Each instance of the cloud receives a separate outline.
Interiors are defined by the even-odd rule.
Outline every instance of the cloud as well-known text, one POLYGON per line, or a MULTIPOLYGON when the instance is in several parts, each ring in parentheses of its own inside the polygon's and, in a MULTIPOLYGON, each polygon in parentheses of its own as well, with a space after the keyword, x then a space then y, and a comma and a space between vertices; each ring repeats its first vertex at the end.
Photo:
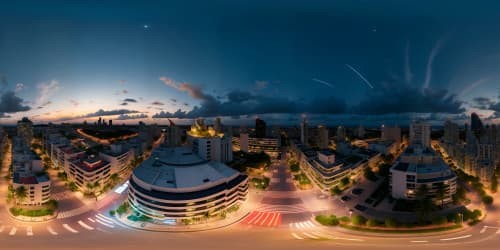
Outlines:
POLYGON ((474 82, 470 85, 465 88, 460 92, 458 96, 461 97, 469 93, 470 93, 471 90, 475 89, 475 88, 489 80, 488 78, 483 78, 474 82))
POLYGON ((145 114, 131 115, 124 114, 119 115, 117 118, 114 119, 119 120, 124 120, 141 119, 147 118, 149 117, 145 114))
POLYGON ((164 103, 159 101, 155 101, 150 104, 152 105, 163 106, 164 104, 164 103))
POLYGON ((435 90, 428 88, 423 92, 413 86, 392 82, 394 83, 388 83, 381 88, 374 89, 366 93, 366 96, 362 99, 360 103, 352 108, 352 112, 358 114, 374 114, 378 115, 382 114, 399 113, 446 113, 453 114, 462 113, 466 110, 462 106, 463 102, 458 100, 455 95, 449 93, 445 90, 435 90))
POLYGON ((17 83, 15 87, 15 91, 16 93, 22 91, 24 88, 25 87, 23 83, 17 83))
POLYGON ((268 87, 269 82, 264 80, 256 80, 255 83, 255 89, 260 90, 264 89, 268 87))
POLYGON ((212 96, 205 94, 199 86, 186 82, 176 82, 172 79, 167 77, 160 77, 159 79, 166 85, 175 89, 176 89, 181 92, 186 92, 190 96, 195 99, 200 100, 206 99, 212 96))
POLYGON ((139 111, 133 110, 124 109, 108 110, 99 109, 99 110, 93 113, 89 113, 85 115, 79 117, 75 117, 74 119, 79 118, 87 118, 103 116, 120 115, 127 114, 140 113, 139 111))
POLYGON ((405 80, 407 84, 410 84, 412 80, 413 76, 412 71, 411 73, 410 58, 410 44, 408 41, 405 48, 405 64, 404 70, 405 80))
POLYGON ((71 99, 70 102, 72 105, 76 107, 79 106, 79 102, 78 102, 75 100, 71 99))
POLYGON ((177 103, 177 99, 173 98, 169 99, 174 103, 177 103))
POLYGON ((30 107, 28 106, 23 105, 23 99, 15 95, 16 94, 12 91, 7 91, 3 93, 2 93, 0 97, 0 118, 5 118, 10 117, 5 113, 14 113, 26 111, 30 110, 30 107))
POLYGON ((182 111, 180 109, 173 113, 163 111, 152 116, 154 118, 191 118, 202 117, 225 116, 231 116, 278 113, 314 113, 318 114, 327 113, 340 113, 345 111, 346 106, 344 102, 334 97, 322 98, 316 98, 308 102, 293 100, 283 97, 270 97, 261 95, 257 95, 244 91, 230 91, 226 97, 226 101, 221 101, 210 95, 203 93, 201 94, 206 98, 201 101, 201 105, 193 107, 190 111, 182 111))
POLYGON ((429 88, 430 83, 432 76, 432 66, 435 58, 440 51, 441 48, 446 38, 446 36, 437 41, 435 45, 432 49, 430 53, 426 67, 426 73, 423 87, 423 91, 424 93, 425 89, 429 88))
POLYGON ((489 109, 489 107, 495 103, 492 99, 485 97, 476 97, 473 99, 473 103, 471 106, 475 108, 484 110, 489 109))
POLYGON ((127 94, 128 92, 128 90, 124 89, 123 88, 122 93, 127 94))
POLYGON ((138 101, 132 98, 127 98, 122 101, 125 102, 135 103, 138 101))
POLYGON ((46 83, 45 82, 38 84, 37 88, 38 90, 38 94, 35 102, 37 106, 44 106, 49 102, 48 100, 54 93, 58 91, 60 87, 60 83, 56 80, 51 80, 50 82, 46 83))
POLYGON ((122 80, 124 79, 120 80, 119 79, 119 83, 123 85, 124 84, 126 83, 126 80, 122 80))
POLYGON ((119 105, 124 106, 128 105, 128 103, 127 102, 123 102, 119 105))
POLYGON ((48 101, 44 103, 43 103, 37 107, 37 109, 41 109, 44 108, 49 105, 52 104, 52 101, 48 101))

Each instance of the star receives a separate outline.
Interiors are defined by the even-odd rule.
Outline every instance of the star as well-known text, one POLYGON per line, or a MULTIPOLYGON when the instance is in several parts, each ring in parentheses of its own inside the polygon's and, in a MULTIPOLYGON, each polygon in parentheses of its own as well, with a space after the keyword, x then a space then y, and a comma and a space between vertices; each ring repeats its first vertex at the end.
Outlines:
POLYGON ((149 28, 149 24, 148 26, 147 24, 143 26, 145 28, 143 29, 148 29, 149 28))

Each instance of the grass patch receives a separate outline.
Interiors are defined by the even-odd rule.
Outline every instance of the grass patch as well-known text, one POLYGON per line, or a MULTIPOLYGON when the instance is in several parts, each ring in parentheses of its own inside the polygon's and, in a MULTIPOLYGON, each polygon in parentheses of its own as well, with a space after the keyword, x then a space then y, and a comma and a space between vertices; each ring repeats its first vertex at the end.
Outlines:
POLYGON ((30 210, 21 208, 13 207, 10 209, 11 214, 15 216, 20 216, 35 217, 39 217, 43 216, 52 215, 54 214, 54 210, 50 209, 42 209, 30 210))
POLYGON ((388 229, 378 228, 374 228, 362 227, 345 224, 340 224, 341 227, 352 230, 365 232, 384 233, 404 234, 407 233, 423 233, 440 232, 461 228, 461 225, 454 225, 442 227, 432 228, 417 229, 409 228, 396 228, 388 229))

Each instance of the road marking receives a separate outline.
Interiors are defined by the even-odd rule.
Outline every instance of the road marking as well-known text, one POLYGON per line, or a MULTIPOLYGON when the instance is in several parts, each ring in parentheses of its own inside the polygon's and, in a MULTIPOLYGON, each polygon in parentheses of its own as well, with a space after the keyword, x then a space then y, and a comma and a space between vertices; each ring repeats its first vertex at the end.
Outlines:
POLYGON ((292 233, 292 235, 295 239, 302 240, 304 239, 295 233, 292 233))
POLYGON ((79 221, 78 222, 79 225, 88 230, 94 230, 94 228, 86 224, 82 221, 81 220, 79 221))
POLYGON ((487 229, 489 227, 485 226, 480 230, 480 234, 484 233, 487 229))
POLYGON ((500 229, 498 229, 496 233, 496 234, 500 234, 500 229))
POLYGON ((258 214, 251 219, 251 220, 246 223, 248 224, 252 224, 255 222, 253 221, 258 221, 260 217, 265 213, 262 212, 258 212, 258 214))
POLYGON ((267 225, 268 226, 270 227, 273 226, 274 223, 273 223, 275 219, 278 214, 279 213, 273 213, 271 218, 267 225))
POLYGON ((10 236, 12 236, 16 234, 17 230, 17 228, 16 227, 12 227, 12 228, 9 233, 10 236))
POLYGON ((415 241, 411 241, 409 242, 416 243, 428 243, 428 241, 426 240, 413 240, 415 241))
POLYGON ((278 227, 281 222, 281 213, 278 213, 278 215, 273 225, 273 227, 278 227))
POLYGON ((265 217, 260 221, 260 225, 262 226, 270 215, 272 214, 270 213, 266 213, 265 217))
POLYGON ((78 233, 78 231, 72 228, 67 224, 63 224, 63 227, 67 230, 73 233, 78 233))
POLYGON ((0 225, 0 233, 3 232, 4 228, 6 227, 2 225, 1 227, 0 225))
POLYGON ((308 224, 310 228, 316 227, 315 226, 311 221, 307 221, 307 222, 304 223, 307 224, 308 224))
POLYGON ((319 237, 312 235, 306 232, 303 232, 303 234, 310 238, 315 239, 319 239, 319 237))
POLYGON ((96 221, 101 224, 105 226, 110 228, 114 228, 114 226, 103 221, 99 219, 96 220, 96 221))
POLYGON ((27 236, 33 236, 33 233, 32 226, 28 226, 26 229, 27 236))
POLYGON ((49 226, 47 226, 47 230, 53 235, 57 235, 59 234, 55 231, 49 226))
POLYGON ((95 220, 91 218, 88 218, 88 220, 95 223, 95 220))
POLYGON ((441 239, 439 240, 443 241, 448 241, 461 239, 468 238, 472 236, 471 234, 467 235, 451 238, 441 239))
POLYGON ((96 217, 101 219, 105 221, 110 224, 113 224, 114 221, 112 219, 101 214, 97 214, 96 217))

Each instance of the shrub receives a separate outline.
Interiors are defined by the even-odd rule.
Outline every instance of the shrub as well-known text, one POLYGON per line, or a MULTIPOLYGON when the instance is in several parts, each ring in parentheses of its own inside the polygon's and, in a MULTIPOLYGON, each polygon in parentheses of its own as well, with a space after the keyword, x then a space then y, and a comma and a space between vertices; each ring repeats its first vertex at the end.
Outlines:
POLYGON ((437 217, 432 220, 432 224, 435 225, 442 225, 447 223, 448 221, 448 219, 447 218, 443 216, 438 216, 440 217, 437 217))
POLYGON ((346 216, 342 216, 340 219, 341 222, 345 223, 349 223, 350 222, 350 218, 346 216))
POLYGON ((377 221, 374 219, 368 219, 366 223, 367 226, 370 227, 374 227, 378 225, 379 224, 378 221, 377 221))
POLYGON ((335 186, 335 187, 331 189, 331 193, 334 195, 338 195, 342 193, 342 190, 337 186, 335 186))
POLYGON ((114 216, 116 212, 114 210, 110 210, 109 213, 110 216, 114 216))
POLYGON ((354 215, 353 217, 352 215, 351 222, 355 225, 365 225, 367 221, 368 220, 364 217, 360 215, 354 215))
POLYGON ((391 218, 386 218, 384 222, 384 223, 386 227, 389 227, 394 228, 392 227, 397 227, 397 221, 395 219, 391 218))
POLYGON ((335 226, 339 224, 339 221, 335 215, 329 215, 331 216, 325 215, 317 215, 315 218, 317 222, 318 222, 323 225, 328 226, 335 226))
POLYGON ((482 199, 483 203, 487 205, 491 205, 493 202, 493 197, 488 195, 486 195, 482 197, 482 199))

